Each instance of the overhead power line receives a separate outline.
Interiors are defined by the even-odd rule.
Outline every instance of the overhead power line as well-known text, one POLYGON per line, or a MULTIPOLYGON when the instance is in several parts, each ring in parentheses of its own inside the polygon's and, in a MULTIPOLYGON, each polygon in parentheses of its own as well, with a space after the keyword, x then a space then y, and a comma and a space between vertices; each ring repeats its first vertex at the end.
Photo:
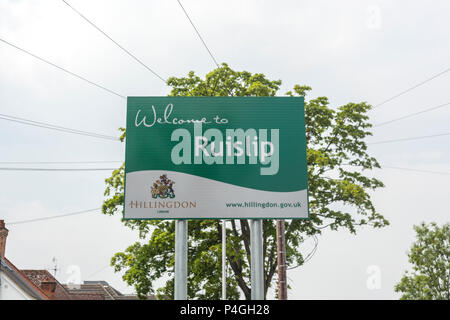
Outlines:
POLYGON ((17 168, 19 167, 14 168, 0 167, 0 171, 57 171, 61 172, 64 171, 68 172, 87 171, 110 171, 117 170, 117 168, 17 168))
POLYGON ((431 138, 450 135, 450 132, 446 132, 448 133, 444 133, 432 135, 423 136, 415 137, 404 138, 398 139, 389 140, 367 143, 368 145, 381 144, 397 142, 405 141, 416 140, 431 138))
POLYGON ((406 119, 412 117, 438 109, 445 107, 450 105, 450 102, 449 102, 447 103, 446 103, 436 106, 417 112, 408 114, 401 117, 397 118, 387 121, 377 124, 373 125, 373 127, 378 127, 395 122, 406 119))
POLYGON ((8 115, 4 114, 0 114, 0 119, 17 123, 48 129, 54 130, 67 133, 82 135, 109 140, 120 141, 118 137, 111 136, 75 129, 70 128, 37 121, 27 119, 8 115))
MULTIPOLYGON (((440 171, 427 170, 411 168, 407 168, 392 166, 386 166, 382 163, 380 170, 387 169, 399 170, 404 171, 415 172, 431 174, 446 176, 450 175, 450 172, 440 171)), ((330 177, 321 177, 330 180, 346 180, 338 177, 334 178, 330 177)), ((327 227, 329 227, 329 225, 328 225, 324 227, 318 227, 318 229, 323 229, 327 227)))
POLYGON ((120 163, 125 162, 122 160, 117 160, 113 161, 0 161, 0 164, 89 164, 108 163, 120 163))
POLYGON ((373 106, 372 110, 374 110, 387 103, 403 95, 408 92, 409 92, 438 77, 450 71, 450 68, 447 69, 421 82, 397 94, 389 98, 374 106, 373 106))
POLYGON ((109 267, 110 267, 109 263, 108 265, 106 265, 92 273, 86 277, 85 278, 85 279, 89 279, 95 275, 103 271, 109 267))
MULTIPOLYGON (((107 161, 103 160, 101 161, 34 161, 0 161, 0 164, 47 164, 51 165, 66 164, 87 164, 110 163, 123 163, 123 160, 115 160, 107 161)), ((117 170, 117 168, 19 168, 0 168, 0 170, 21 171, 94 171, 113 170, 117 170)), ((394 166, 389 166, 382 164, 381 169, 385 168, 426 173, 446 175, 450 175, 450 172, 437 171, 409 168, 394 166)), ((323 177, 329 179, 335 179, 330 177, 323 177)))
POLYGON ((384 166, 383 164, 382 168, 394 169, 399 170, 415 172, 427 173, 431 174, 444 175, 450 175, 450 172, 435 171, 418 169, 411 168, 407 168, 392 166, 384 166))
POLYGON ((101 85, 87 79, 77 74, 57 65, 28 51, 13 44, 1 38, 0 37, 0 41, 8 45, 29 55, 37 59, 58 69, 68 74, 86 82, 103 90, 110 93, 123 99, 127 99, 126 98, 125 96, 120 94, 101 85))
POLYGON ((65 4, 75 12, 82 18, 92 26, 106 37, 126 53, 132 58, 158 78, 166 84, 166 80, 157 73, 143 62, 139 59, 136 56, 126 49, 116 41, 113 39, 105 32, 101 29, 95 24, 81 13, 81 12, 76 9, 66 1, 62 0, 65 4))
POLYGON ((9 226, 11 225, 15 225, 28 223, 41 221, 54 219, 71 216, 78 215, 90 212, 96 211, 102 209, 100 208, 93 208, 95 209, 91 209, 75 212, 71 213, 45 217, 32 219, 19 221, 8 223, 5 224, 9 226))
POLYGON ((185 9, 181 3, 180 0, 177 0, 177 1, 182 9, 187 18, 197 34, 199 38, 208 52, 215 64, 219 69, 219 65, 217 61, 201 35, 185 9))

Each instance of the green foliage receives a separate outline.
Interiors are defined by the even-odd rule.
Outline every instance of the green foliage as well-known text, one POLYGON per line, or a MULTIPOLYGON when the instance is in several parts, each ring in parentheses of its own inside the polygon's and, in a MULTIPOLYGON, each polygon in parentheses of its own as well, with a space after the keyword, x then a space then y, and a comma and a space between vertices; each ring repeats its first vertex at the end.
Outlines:
MULTIPOLYGON (((336 109, 330 108, 327 97, 319 97, 305 102, 310 220, 285 221, 287 260, 288 267, 303 265, 303 257, 298 247, 306 238, 320 233, 327 228, 337 230, 341 228, 356 233, 356 226, 367 225, 381 228, 389 223, 375 210, 368 192, 383 186, 382 181, 366 176, 363 171, 379 167, 378 161, 367 154, 365 138, 370 135, 367 112, 371 106, 365 103, 349 103, 336 109)), ((174 244, 174 223, 170 221, 126 221, 122 222, 127 226, 138 231, 142 243, 136 243, 114 257, 111 262, 116 271, 125 271, 124 280, 130 285, 134 285, 138 294, 142 296, 153 291, 154 281, 166 275, 170 280, 155 292, 162 298, 173 298, 174 244)), ((221 259, 221 226, 218 221, 211 220, 189 221, 188 286, 188 297, 192 299, 216 299, 220 298, 221 259)), ((247 71, 237 72, 223 64, 202 79, 190 71, 187 77, 172 77, 167 82, 172 88, 170 96, 273 96, 278 92, 281 80, 271 81, 262 74, 253 74, 247 71)), ((227 234, 228 287, 227 296, 231 299, 238 299, 241 291, 246 299, 250 299, 250 244, 249 225, 247 220, 233 220, 227 234)), ((275 221, 269 220, 263 222, 265 285, 265 294, 273 284, 277 266, 275 221)), ((111 215, 122 212, 124 167, 122 166, 106 180, 105 200, 103 204, 103 213, 111 215)), ((296 85, 287 95, 305 96, 311 87, 296 85)))
POLYGON ((412 272, 406 271, 400 281, 395 287, 395 292, 402 292, 401 300, 450 300, 450 223, 447 223, 440 227, 435 223, 427 224, 423 223, 418 226, 414 226, 416 233, 416 241, 412 246, 408 255, 409 261, 412 265, 412 272))

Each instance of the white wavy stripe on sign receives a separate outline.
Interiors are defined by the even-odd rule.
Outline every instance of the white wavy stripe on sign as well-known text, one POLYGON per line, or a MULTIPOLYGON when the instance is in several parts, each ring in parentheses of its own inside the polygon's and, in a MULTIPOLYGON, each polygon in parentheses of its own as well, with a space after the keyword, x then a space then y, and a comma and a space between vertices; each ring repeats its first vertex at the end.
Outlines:
POLYGON ((148 170, 127 173, 125 191, 125 218, 148 219, 164 218, 168 219, 179 218, 274 218, 308 218, 307 201, 307 190, 303 190, 287 192, 266 191, 243 187, 189 174, 165 170, 148 170), (173 199, 152 198, 151 190, 152 184, 159 179, 162 174, 166 174, 169 179, 175 182, 173 187, 175 195, 173 199), (148 207, 157 202, 168 202, 166 201, 195 203, 195 207, 158 209, 148 207), (141 202, 145 203, 146 207, 135 206, 141 202), (131 206, 132 200, 135 205, 131 206), (162 210, 167 212, 157 212, 162 210))

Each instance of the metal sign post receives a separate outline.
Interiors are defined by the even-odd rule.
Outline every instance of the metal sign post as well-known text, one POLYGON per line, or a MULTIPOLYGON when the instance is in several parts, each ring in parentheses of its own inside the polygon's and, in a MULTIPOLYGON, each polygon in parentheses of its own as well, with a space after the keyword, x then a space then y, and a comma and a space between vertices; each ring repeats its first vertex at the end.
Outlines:
POLYGON ((175 223, 175 283, 174 296, 175 300, 187 300, 187 230, 188 224, 187 220, 176 220, 175 223))
POLYGON ((263 248, 262 225, 262 220, 251 219, 250 222, 251 254, 251 300, 264 300, 264 276, 263 253, 263 248))
POLYGON ((222 227, 222 300, 226 300, 226 220, 223 220, 222 227))

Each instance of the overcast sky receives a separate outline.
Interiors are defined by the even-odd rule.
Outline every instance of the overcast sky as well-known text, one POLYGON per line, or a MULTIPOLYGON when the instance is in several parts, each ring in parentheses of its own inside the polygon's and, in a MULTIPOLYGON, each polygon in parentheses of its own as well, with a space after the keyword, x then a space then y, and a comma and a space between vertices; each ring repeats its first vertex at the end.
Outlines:
MULTIPOLYGON (((310 97, 327 96, 334 107, 350 102, 366 101, 374 105, 449 68, 450 46, 450 6, 448 1, 317 1, 239 1, 183 0, 183 4, 218 61, 228 63, 233 69, 264 73, 270 78, 283 80, 281 95, 297 83, 313 86, 310 97)), ((382 229, 359 228, 356 236, 347 233, 327 231, 320 237, 317 253, 307 264, 288 273, 291 287, 289 297, 293 299, 351 298, 364 299, 399 298, 392 288, 408 265, 406 253, 414 239, 413 225, 424 221, 449 222, 448 200, 450 187, 450 175, 414 172, 386 168, 374 172, 387 186, 373 194, 375 206, 392 224, 382 229), (380 277, 380 287, 367 286, 378 273, 380 277)), ((133 60, 59 0, 0 0, 0 37, 125 96, 130 95, 154 96, 167 94, 169 90, 163 82, 133 60)), ((0 42, 0 113, 108 135, 119 135, 117 128, 125 125, 126 101, 120 98, 68 75, 0 42)), ((119 216, 107 217, 97 211, 65 218, 10 226, 6 255, 18 268, 38 269, 51 267, 53 256, 57 259, 59 281, 68 282, 70 265, 79 266, 83 280, 104 280, 125 293, 133 292, 108 265, 112 254, 123 250, 137 239, 137 234, 122 225, 119 216)), ((71 4, 163 77, 182 76, 192 69, 202 76, 214 68, 213 62, 184 15, 176 0, 156 1, 71 0, 71 4)), ((100 207, 103 199, 104 180, 112 172, 32 172, 0 171, 0 218, 10 222, 68 213, 100 207)), ((0 161, 123 161, 124 144, 28 126, 0 119, 0 161)), ((450 136, 369 146, 369 151, 382 165, 445 172, 450 172, 450 136)), ((371 112, 371 120, 374 124, 449 102, 450 71, 371 112)), ((449 132, 450 111, 448 107, 374 129, 374 136, 367 141, 378 141, 444 133, 449 132)), ((307 255, 313 243, 307 242, 300 249, 307 255)), ((114 168, 118 163, 105 163, 95 167, 114 168)), ((76 167, 72 163, 60 167, 76 167)))

